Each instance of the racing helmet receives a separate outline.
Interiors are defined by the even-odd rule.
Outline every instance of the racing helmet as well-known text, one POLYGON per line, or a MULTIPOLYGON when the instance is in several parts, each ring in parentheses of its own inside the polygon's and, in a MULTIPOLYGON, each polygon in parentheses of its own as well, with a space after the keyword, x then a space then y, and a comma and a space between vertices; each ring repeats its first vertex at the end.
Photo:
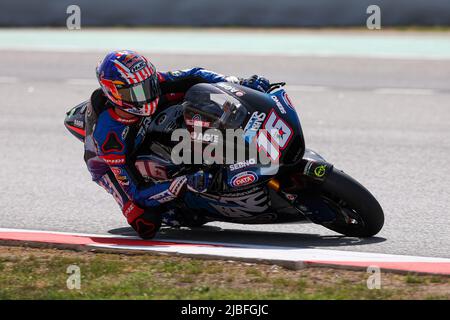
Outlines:
POLYGON ((110 102, 116 106, 131 114, 139 116, 151 116, 156 110, 161 92, 157 73, 155 67, 143 56, 135 52, 127 50, 109 52, 96 68, 96 74, 102 90, 110 102))

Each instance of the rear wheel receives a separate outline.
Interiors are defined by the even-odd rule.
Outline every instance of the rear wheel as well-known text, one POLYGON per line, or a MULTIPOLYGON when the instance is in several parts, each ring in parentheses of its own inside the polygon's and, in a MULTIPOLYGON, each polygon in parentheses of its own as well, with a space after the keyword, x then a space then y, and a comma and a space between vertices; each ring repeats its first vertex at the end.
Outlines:
POLYGON ((379 203, 369 191, 353 178, 334 167, 325 180, 321 188, 321 197, 326 204, 332 211, 336 213, 336 219, 330 223, 322 224, 327 228, 347 236, 362 237, 370 237, 375 235, 382 229, 384 222, 384 213, 379 203))

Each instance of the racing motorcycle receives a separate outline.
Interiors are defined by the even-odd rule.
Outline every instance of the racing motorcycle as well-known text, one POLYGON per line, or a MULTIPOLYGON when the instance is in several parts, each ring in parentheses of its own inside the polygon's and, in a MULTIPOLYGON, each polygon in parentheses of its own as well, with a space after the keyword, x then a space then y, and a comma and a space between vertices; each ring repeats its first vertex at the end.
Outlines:
MULTIPOLYGON (((316 223, 343 235, 355 237, 371 237, 380 231, 384 223, 384 215, 381 206, 371 193, 354 179, 328 162, 316 152, 305 148, 304 137, 298 114, 283 87, 286 83, 273 83, 266 94, 237 84, 224 82, 213 84, 197 84, 189 89, 182 103, 157 111, 148 122, 146 139, 134 156, 136 167, 146 181, 162 181, 202 170, 211 176, 211 182, 204 193, 187 191, 183 197, 172 201, 170 205, 180 210, 184 227, 199 227, 208 222, 217 221, 245 224, 316 223), (176 129, 184 129, 190 133, 192 148, 184 151, 191 157, 195 157, 194 144, 201 145, 201 152, 217 143, 227 130, 241 130, 237 138, 245 148, 256 145, 258 152, 271 161, 269 165, 249 156, 235 162, 190 164, 174 162, 173 154, 180 142, 172 138, 176 129)), ((83 142, 86 102, 69 111, 65 120, 66 128, 83 142)))

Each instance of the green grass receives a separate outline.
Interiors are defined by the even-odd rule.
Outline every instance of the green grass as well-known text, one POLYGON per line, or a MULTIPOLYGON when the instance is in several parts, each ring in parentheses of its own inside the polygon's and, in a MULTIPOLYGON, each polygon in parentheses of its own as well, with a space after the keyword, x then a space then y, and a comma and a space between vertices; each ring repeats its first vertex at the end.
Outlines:
POLYGON ((170 256, 142 255, 131 256, 112 254, 79 253, 75 252, 45 249, 0 248, 0 299, 406 299, 410 298, 437 299, 450 299, 450 286, 449 277, 383 274, 382 290, 369 290, 366 285, 368 274, 363 272, 313 268, 294 271, 275 266, 222 261, 200 260, 170 256), (65 284, 69 275, 66 272, 68 265, 77 265, 81 271, 81 290, 69 290, 65 284))
POLYGON ((423 277, 415 275, 407 275, 405 279, 406 283, 411 284, 421 284, 425 283, 427 279, 423 277))

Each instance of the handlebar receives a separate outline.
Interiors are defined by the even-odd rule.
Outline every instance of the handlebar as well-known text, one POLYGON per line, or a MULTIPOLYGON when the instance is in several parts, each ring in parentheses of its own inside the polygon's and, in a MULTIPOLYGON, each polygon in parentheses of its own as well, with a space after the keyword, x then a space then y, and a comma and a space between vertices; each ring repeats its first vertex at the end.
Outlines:
POLYGON ((276 83, 271 83, 267 92, 268 93, 269 93, 275 90, 276 89, 280 88, 286 85, 286 82, 280 82, 276 83))

